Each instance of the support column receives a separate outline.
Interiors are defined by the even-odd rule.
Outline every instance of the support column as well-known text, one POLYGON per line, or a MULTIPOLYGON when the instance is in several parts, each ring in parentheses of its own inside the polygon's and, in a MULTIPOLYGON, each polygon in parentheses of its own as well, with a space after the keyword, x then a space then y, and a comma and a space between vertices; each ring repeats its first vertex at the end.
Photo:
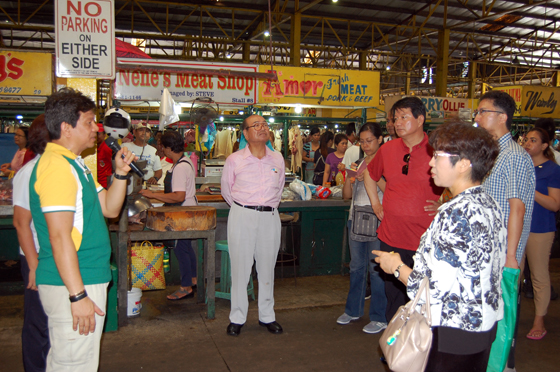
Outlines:
POLYGON ((242 48, 243 58, 243 63, 250 63, 250 43, 248 42, 246 43, 244 43, 242 48))
POLYGON ((410 91, 411 73, 409 72, 406 73, 405 84, 404 91, 404 95, 410 95, 410 91))
POLYGON ((366 70, 367 68, 367 59, 368 51, 361 51, 359 54, 359 70, 366 70))
POLYGON ((475 97, 476 89, 476 78, 477 62, 473 61, 469 62, 468 85, 468 93, 467 98, 472 99, 476 98, 475 97))
POLYGON ((552 79, 552 86, 555 87, 559 87, 560 85, 560 80, 559 71, 556 71, 553 76, 552 79))
POLYGON ((448 65, 449 45, 450 29, 445 29, 438 32, 438 53, 437 57, 436 78, 436 96, 441 97, 447 97, 447 87, 448 65))
POLYGON ((301 13, 296 11, 291 20, 291 32, 290 39, 291 37, 290 56, 290 64, 295 67, 300 67, 301 63, 301 52, 300 48, 301 40, 301 13))

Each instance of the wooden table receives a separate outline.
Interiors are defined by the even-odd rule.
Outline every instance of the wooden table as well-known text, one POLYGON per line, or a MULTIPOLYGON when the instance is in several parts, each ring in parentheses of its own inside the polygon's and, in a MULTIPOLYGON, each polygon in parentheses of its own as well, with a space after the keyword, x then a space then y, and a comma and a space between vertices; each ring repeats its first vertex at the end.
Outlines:
MULTIPOLYGON (((205 295, 207 292, 207 315, 209 319, 215 319, 215 229, 210 230, 198 231, 171 231, 163 232, 146 230, 140 231, 130 231, 130 241, 159 240, 191 239, 204 240, 204 248, 202 254, 198 254, 197 273, 197 303, 201 303, 205 301, 205 295), (205 285, 204 262, 206 262, 206 271, 207 289, 205 285)), ((118 269, 118 320, 119 326, 127 325, 128 319, 127 315, 128 278, 128 208, 126 204, 123 208, 119 221, 119 228, 117 233, 118 239, 116 258, 118 269)))

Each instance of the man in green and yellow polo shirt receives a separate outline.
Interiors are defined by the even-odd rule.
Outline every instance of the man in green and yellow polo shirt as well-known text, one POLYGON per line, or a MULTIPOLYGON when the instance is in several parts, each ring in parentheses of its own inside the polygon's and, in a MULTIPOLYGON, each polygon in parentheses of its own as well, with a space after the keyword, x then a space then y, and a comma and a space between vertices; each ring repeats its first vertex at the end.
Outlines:
POLYGON ((95 103, 80 92, 70 89, 62 89, 49 97, 45 105, 45 119, 52 141, 48 143, 44 153, 35 166, 30 179, 30 203, 32 215, 41 248, 36 276, 41 302, 47 315, 51 348, 47 358, 47 371, 69 370, 78 371, 98 371, 100 341, 105 313, 108 283, 111 278, 109 262, 111 250, 108 231, 104 217, 118 217, 126 192, 126 181, 130 163, 135 156, 126 149, 121 149, 116 157, 115 180, 107 192, 92 176, 80 155, 86 149, 95 146, 98 128, 95 119, 95 103))

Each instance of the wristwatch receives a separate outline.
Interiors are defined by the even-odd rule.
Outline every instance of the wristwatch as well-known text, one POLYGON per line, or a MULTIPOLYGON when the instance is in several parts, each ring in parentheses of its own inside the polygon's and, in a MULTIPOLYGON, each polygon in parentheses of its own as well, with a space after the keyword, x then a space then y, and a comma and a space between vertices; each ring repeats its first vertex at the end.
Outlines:
POLYGON ((395 278, 399 278, 400 276, 400 271, 399 271, 401 267, 405 265, 404 263, 401 263, 396 269, 394 272, 394 274, 395 278))

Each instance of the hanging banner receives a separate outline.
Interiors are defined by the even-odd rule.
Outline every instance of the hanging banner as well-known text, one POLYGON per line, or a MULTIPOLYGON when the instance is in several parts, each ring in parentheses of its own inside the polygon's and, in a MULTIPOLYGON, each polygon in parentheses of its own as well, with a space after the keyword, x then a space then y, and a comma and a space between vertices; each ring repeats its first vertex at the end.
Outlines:
MULTIPOLYGON (((379 86, 380 76, 378 71, 369 71, 318 69, 278 66, 274 68, 279 81, 265 80, 259 81, 259 104, 293 104, 352 107, 374 107, 379 105, 379 86)), ((270 72, 270 66, 259 66, 259 72, 270 72)))
MULTIPOLYGON (((470 113, 473 108, 472 100, 465 98, 430 97, 420 97, 425 107, 427 116, 426 120, 435 119, 443 119, 460 118, 464 120, 471 120, 470 113)), ((385 98, 385 107, 387 112, 391 109, 395 102, 405 97, 401 96, 389 96, 385 98)))
POLYGON ((514 85, 516 86, 511 86, 497 87, 492 90, 497 90, 502 91, 508 94, 515 100, 516 104, 516 109, 514 115, 515 116, 521 116, 522 106, 522 94, 523 86, 519 85, 514 85))
POLYGON ((256 102, 257 83, 255 77, 241 76, 219 76, 208 74, 190 72, 187 70, 183 73, 176 73, 165 71, 166 68, 188 68, 200 70, 229 70, 254 73, 258 71, 256 66, 233 64, 170 61, 166 60, 157 60, 118 58, 118 64, 130 64, 135 66, 142 65, 150 68, 150 71, 139 69, 132 69, 117 72, 114 87, 114 98, 120 100, 160 100, 164 88, 167 88, 176 102, 189 102, 194 100, 198 97, 208 97, 220 104, 251 105, 256 102))
POLYGON ((115 72, 114 0, 97 0, 93 1, 75 0, 56 0, 55 9, 56 43, 56 76, 61 77, 82 77, 114 79, 115 72))
POLYGON ((556 88, 537 86, 523 86, 522 104, 521 113, 523 116, 527 116, 543 118, 558 118, 560 114, 560 105, 558 105, 558 100, 560 97, 560 88, 556 88))
POLYGON ((52 92, 52 54, 48 53, 35 53, 4 51, 0 51, 0 94, 5 95, 49 96, 52 92))

